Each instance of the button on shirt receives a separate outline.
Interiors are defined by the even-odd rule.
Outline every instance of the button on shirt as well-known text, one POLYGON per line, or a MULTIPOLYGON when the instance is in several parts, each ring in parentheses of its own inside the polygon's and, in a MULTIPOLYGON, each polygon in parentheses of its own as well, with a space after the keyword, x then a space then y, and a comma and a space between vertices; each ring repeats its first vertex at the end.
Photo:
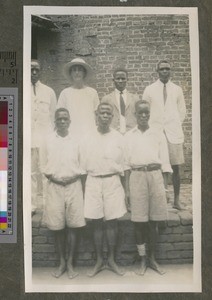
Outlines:
POLYGON ((162 172, 168 172, 172 173, 172 171, 169 159, 167 144, 166 139, 163 133, 159 134, 158 131, 151 129, 146 130, 145 132, 141 132, 136 125, 136 127, 126 133, 124 137, 125 141, 125 168, 126 170, 134 167, 138 167, 143 165, 154 164, 161 164, 162 172))
MULTIPOLYGON (((117 104, 118 109, 119 107, 120 121, 120 131, 123 135, 126 131, 126 120, 125 115, 124 117, 121 113, 120 102, 120 94, 121 92, 119 90, 115 89, 115 93, 117 104)), ((123 98, 125 104, 125 108, 126 106, 127 93, 126 88, 123 92, 122 90, 122 94, 121 94, 123 98)))
POLYGON ((73 138, 72 136, 68 135, 65 137, 60 136, 55 132, 48 136, 45 144, 41 147, 41 169, 44 174, 53 175, 58 178, 67 177, 74 177, 83 173, 80 167, 79 154, 79 150, 78 141, 73 138))
POLYGON ((115 130, 111 128, 110 132, 103 134, 100 133, 96 130, 93 134, 88 136, 82 141, 81 146, 81 152, 80 150, 81 155, 82 167, 85 173, 87 173, 92 176, 106 175, 116 173, 123 174, 124 168, 124 142, 123 137, 120 133, 115 130))
POLYGON ((95 112, 99 104, 99 99, 96 90, 90 87, 86 87, 79 89, 70 87, 63 90, 60 94, 57 107, 63 107, 69 110, 71 121, 70 133, 76 136, 81 137, 86 134, 90 131, 96 129, 95 118, 95 112))
POLYGON ((40 147, 42 140, 46 138, 44 137, 52 131, 54 122, 54 115, 56 107, 56 96, 54 90, 49 87, 45 85, 38 81, 35 85, 35 94, 34 91, 34 87, 31 83, 31 104, 32 132, 32 148, 36 147, 40 147))
POLYGON ((143 94, 142 99, 148 101, 150 104, 150 118, 149 123, 150 127, 152 127, 163 130, 165 131, 167 138, 170 143, 176 144, 183 143, 184 139, 184 136, 182 128, 182 122, 184 121, 186 113, 186 108, 182 88, 170 81, 169 80, 166 84, 167 99, 164 105, 164 97, 163 92, 164 88, 164 84, 158 79, 156 82, 146 87, 143 94))

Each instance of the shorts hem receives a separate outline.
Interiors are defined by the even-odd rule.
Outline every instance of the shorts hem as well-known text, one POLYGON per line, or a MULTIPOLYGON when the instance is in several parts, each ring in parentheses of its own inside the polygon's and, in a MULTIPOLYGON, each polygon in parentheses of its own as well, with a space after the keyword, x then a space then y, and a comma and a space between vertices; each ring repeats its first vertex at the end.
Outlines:
POLYGON ((49 226, 48 224, 46 225, 48 229, 53 231, 57 231, 65 229, 65 225, 64 227, 57 228, 59 227, 56 228, 56 227, 49 226))
POLYGON ((106 222, 107 221, 115 219, 119 219, 125 215, 127 211, 123 212, 125 213, 122 213, 117 216, 109 217, 110 218, 105 218, 106 222))
POLYGON ((141 219, 135 218, 131 218, 131 221, 134 222, 143 222, 141 223, 146 222, 150 221, 149 220, 149 218, 139 218, 141 219))
POLYGON ((66 224, 66 227, 69 228, 80 228, 86 226, 86 222, 82 224, 77 225, 79 224, 76 225, 72 225, 66 224))

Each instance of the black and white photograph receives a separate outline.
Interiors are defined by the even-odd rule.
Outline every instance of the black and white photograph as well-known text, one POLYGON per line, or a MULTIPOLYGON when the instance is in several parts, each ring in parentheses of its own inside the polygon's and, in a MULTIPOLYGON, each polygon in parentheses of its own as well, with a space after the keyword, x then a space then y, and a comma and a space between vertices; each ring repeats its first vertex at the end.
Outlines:
POLYGON ((24 6, 23 100, 23 199, 25 292, 127 292, 131 293, 184 292, 201 292, 201 178, 199 56, 198 12, 196 7, 100 7, 24 6))

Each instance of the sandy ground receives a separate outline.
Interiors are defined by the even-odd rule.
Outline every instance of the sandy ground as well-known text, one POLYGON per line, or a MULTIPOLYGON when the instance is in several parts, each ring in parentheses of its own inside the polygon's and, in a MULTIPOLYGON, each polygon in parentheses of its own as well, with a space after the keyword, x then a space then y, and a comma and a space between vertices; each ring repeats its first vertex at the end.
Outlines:
POLYGON ((186 264, 182 265, 163 265, 163 269, 167 272, 163 275, 160 275, 151 269, 148 268, 144 276, 139 276, 135 274, 135 266, 125 267, 125 273, 123 276, 119 276, 109 270, 105 269, 92 278, 88 277, 87 274, 91 268, 89 267, 81 267, 75 268, 79 273, 79 275, 73 279, 68 279, 66 271, 60 278, 54 278, 50 273, 55 269, 51 268, 33 268, 32 281, 35 290, 40 291, 80 291, 120 292, 126 291, 131 292, 145 292, 149 291, 153 292, 160 291, 187 291, 192 289, 193 279, 193 266, 190 264, 186 264))

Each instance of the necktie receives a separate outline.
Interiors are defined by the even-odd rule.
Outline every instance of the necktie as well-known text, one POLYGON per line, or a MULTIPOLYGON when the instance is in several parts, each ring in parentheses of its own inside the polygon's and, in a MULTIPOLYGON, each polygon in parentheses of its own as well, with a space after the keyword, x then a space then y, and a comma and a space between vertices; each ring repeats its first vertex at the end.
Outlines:
POLYGON ((34 82, 33 84, 33 90, 35 96, 36 94, 36 86, 34 82))
POLYGON ((125 116, 125 105, 124 100, 122 94, 122 92, 120 92, 120 107, 121 115, 124 116, 125 116))
POLYGON ((165 104, 167 99, 167 95, 166 84, 164 84, 163 91, 164 104, 165 104))

